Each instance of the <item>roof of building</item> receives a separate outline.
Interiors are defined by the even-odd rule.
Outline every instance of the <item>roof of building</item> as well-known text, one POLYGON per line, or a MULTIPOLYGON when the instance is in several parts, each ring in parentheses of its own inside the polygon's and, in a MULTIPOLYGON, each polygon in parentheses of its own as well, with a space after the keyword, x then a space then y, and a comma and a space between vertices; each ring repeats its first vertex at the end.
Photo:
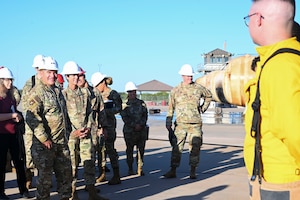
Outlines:
POLYGON ((153 81, 146 82, 137 86, 138 87, 137 91, 171 91, 173 87, 161 82, 156 80, 151 80, 153 81))
POLYGON ((208 55, 211 54, 215 56, 220 56, 224 55, 225 56, 226 55, 231 56, 232 54, 224 50, 217 48, 209 52, 204 54, 204 55, 208 55))

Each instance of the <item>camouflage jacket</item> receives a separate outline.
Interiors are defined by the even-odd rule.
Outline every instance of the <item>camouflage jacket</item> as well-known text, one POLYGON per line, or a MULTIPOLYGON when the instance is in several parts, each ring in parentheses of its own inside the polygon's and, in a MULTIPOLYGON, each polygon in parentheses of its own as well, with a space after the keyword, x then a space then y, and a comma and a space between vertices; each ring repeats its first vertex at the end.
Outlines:
POLYGON ((107 117, 108 126, 110 126, 116 128, 116 121, 115 114, 119 113, 122 109, 122 100, 119 93, 116 91, 109 88, 109 90, 101 93, 104 103, 106 115, 107 117))
POLYGON ((91 104, 91 98, 90 93, 87 88, 80 88, 78 87, 77 89, 73 90, 68 87, 62 91, 63 94, 65 98, 68 115, 70 119, 72 130, 72 131, 83 128, 91 128, 93 121, 93 116, 91 104))
POLYGON ((29 126, 33 131, 34 136, 33 139, 33 143, 38 142, 42 143, 50 139, 53 143, 62 144, 67 144, 67 138, 70 132, 70 121, 67 113, 65 100, 59 88, 55 86, 49 87, 39 81, 39 83, 33 88, 28 96, 28 107, 26 113, 26 121, 29 126))
POLYGON ((137 99, 132 100, 128 100, 124 105, 123 103, 123 108, 121 112, 120 112, 122 119, 124 122, 124 128, 134 128, 136 124, 139 124, 145 127, 148 119, 148 112, 147 107, 144 101, 136 98, 137 99))
POLYGON ((167 115, 166 122, 166 126, 171 126, 173 118, 174 112, 176 113, 176 123, 201 123, 202 121, 201 117, 201 113, 204 113, 207 109, 212 99, 212 95, 210 91, 204 87, 198 84, 193 82, 192 84, 186 85, 182 83, 172 89, 169 100, 169 109, 167 115), (205 100, 201 106, 201 99, 205 100))
POLYGON ((40 80, 36 77, 38 76, 34 75, 29 79, 28 79, 23 87, 22 92, 21 100, 23 112, 25 114, 28 107, 27 102, 28 98, 28 94, 29 95, 31 90, 35 85, 35 84, 40 82, 40 80))
POLYGON ((21 96, 20 92, 17 87, 13 86, 12 91, 13 89, 13 95, 16 102, 16 106, 18 106, 21 100, 21 96))

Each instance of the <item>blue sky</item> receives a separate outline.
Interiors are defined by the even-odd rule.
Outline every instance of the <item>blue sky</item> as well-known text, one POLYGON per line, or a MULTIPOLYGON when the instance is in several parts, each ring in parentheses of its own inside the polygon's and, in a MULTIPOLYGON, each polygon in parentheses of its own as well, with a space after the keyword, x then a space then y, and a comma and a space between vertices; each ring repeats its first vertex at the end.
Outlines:
MULTIPOLYGON (((243 21, 243 17, 247 15, 251 4, 251 0, 212 1, 194 0, 113 0, 108 1, 100 0, 45 0, 41 1, 35 0, 18 1, 4 0, 0 2, 0 25, 1 29, 0 46, 0 64, 9 67, 14 73, 16 86, 21 89, 26 81, 35 72, 31 65, 35 55, 40 54, 54 57, 58 61, 61 72, 65 63, 71 60, 75 61, 86 71, 88 82, 94 72, 99 71, 112 77, 114 82, 112 88, 122 92, 127 81, 133 81, 138 85, 155 79, 175 87, 182 80, 178 72, 182 65, 188 63, 196 70, 198 65, 203 64, 203 59, 201 55, 217 48, 224 49, 226 41, 226 51, 238 56, 248 53, 255 54, 255 47, 249 35, 248 30, 243 21)), ((297 14, 296 21, 300 22, 299 14, 297 14)), ((199 78, 196 74, 194 79, 199 78)))

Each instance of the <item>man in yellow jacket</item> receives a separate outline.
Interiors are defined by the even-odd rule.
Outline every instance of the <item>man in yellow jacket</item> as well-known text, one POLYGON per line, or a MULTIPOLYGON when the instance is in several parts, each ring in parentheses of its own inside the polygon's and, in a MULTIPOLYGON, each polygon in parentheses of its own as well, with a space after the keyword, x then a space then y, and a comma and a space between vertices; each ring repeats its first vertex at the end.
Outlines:
POLYGON ((255 80, 251 80, 246 88, 246 92, 248 97, 247 108, 245 119, 245 124, 246 134, 244 146, 244 157, 246 165, 250 178, 253 172, 254 162, 254 153, 255 139, 254 134, 251 130, 253 115, 252 104, 255 98, 257 87, 257 83, 259 78, 260 104, 260 113, 261 117, 260 128, 261 158, 262 167, 261 174, 262 179, 260 184, 257 177, 254 181, 250 181, 250 199, 265 200, 294 200, 300 198, 300 56, 293 53, 281 53, 266 61, 276 50, 283 48, 291 48, 296 50, 300 50, 300 44, 292 34, 292 29, 295 13, 295 0, 253 0, 249 15, 244 18, 249 30, 253 42, 259 46, 256 50, 260 56, 260 60, 257 64, 256 76, 255 80), (264 67, 261 66, 265 63, 264 67))

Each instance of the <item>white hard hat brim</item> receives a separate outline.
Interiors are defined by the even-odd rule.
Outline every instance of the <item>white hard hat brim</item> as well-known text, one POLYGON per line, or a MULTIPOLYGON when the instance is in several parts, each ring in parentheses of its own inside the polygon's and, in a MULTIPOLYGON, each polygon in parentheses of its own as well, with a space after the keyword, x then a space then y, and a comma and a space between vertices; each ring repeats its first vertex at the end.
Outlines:
POLYGON ((106 74, 102 74, 99 72, 100 73, 95 72, 97 73, 93 74, 91 80, 93 87, 95 87, 101 83, 106 77, 107 79, 107 75, 106 74))

